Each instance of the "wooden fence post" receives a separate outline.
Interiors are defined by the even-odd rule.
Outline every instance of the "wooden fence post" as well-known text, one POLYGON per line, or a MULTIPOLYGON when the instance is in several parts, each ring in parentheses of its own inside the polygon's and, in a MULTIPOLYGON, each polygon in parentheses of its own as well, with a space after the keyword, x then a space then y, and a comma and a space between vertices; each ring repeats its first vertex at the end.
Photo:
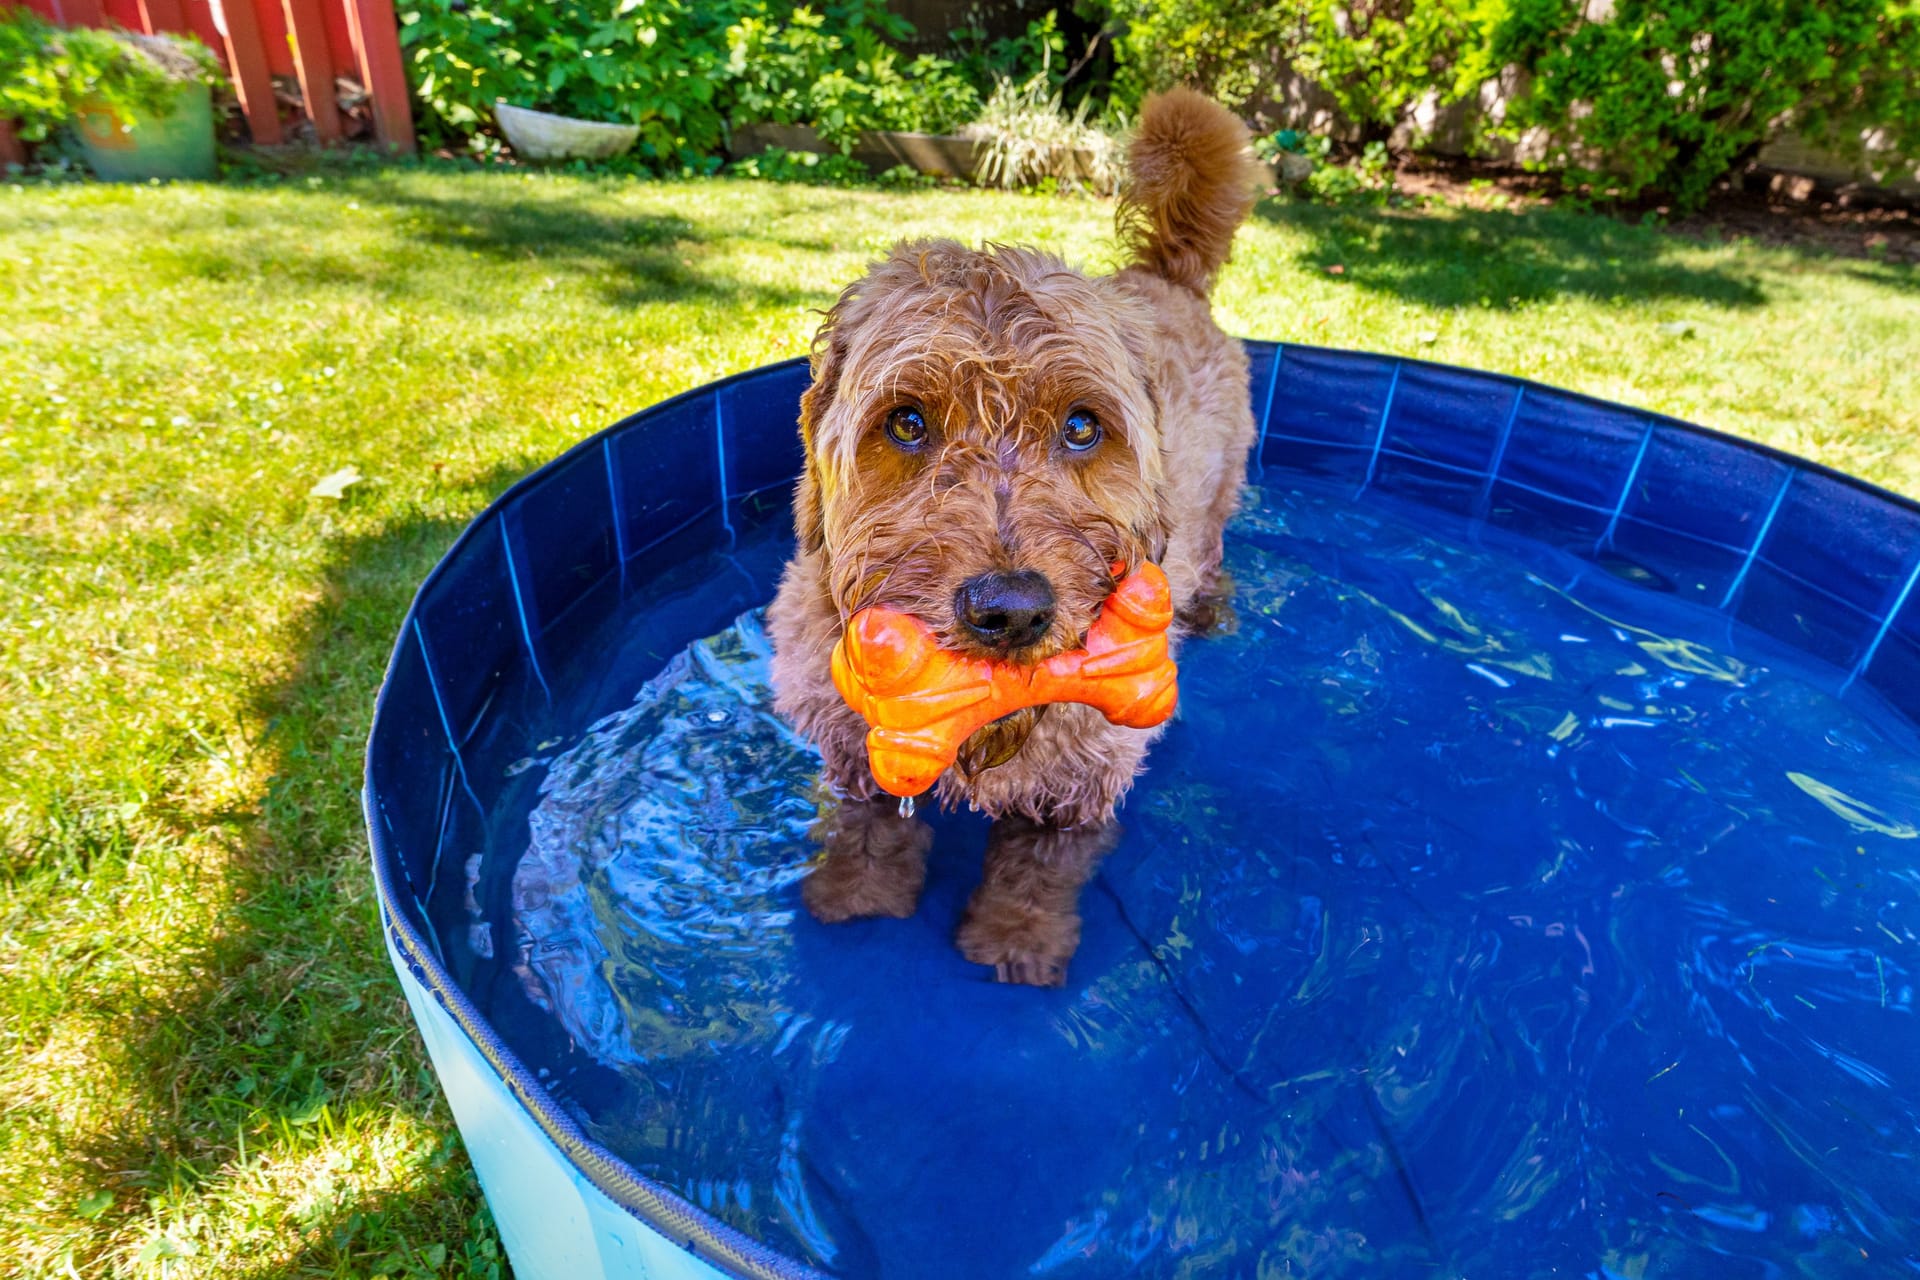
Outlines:
POLYGON ((212 0, 215 19, 226 45, 228 67, 254 142, 260 145, 276 145, 282 141, 277 105, 252 0, 212 0))
POLYGON ((412 155, 416 147, 407 83, 402 62, 395 15, 391 0, 347 0, 347 12, 357 53, 363 85, 370 95, 377 137, 388 149, 412 155))
POLYGON ((288 30, 291 35, 296 75, 300 84, 306 114, 313 125, 317 141, 324 145, 339 140, 342 131, 333 82, 332 62, 326 40, 324 18, 318 0, 282 0, 288 30))

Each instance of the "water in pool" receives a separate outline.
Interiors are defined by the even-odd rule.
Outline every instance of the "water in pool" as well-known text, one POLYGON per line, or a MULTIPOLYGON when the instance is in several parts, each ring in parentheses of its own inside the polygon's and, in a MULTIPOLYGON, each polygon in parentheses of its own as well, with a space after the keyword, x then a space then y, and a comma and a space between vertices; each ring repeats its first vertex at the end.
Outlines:
POLYGON ((984 822, 940 817, 928 888, 915 918, 821 927, 800 906, 816 758, 770 711, 766 637, 756 612, 660 665, 608 635, 614 662, 555 694, 622 708, 515 764, 527 803, 496 825, 517 843, 475 861, 477 950, 499 956, 487 1012, 597 1140, 722 1219, 826 1273, 849 1277, 1833 1276, 1920 1272, 1920 1034, 1914 992, 1920 940, 1920 749, 1913 727, 1834 673, 1641 581, 1420 507, 1284 484, 1252 492, 1229 542, 1239 629, 1183 648, 1182 709, 1122 814, 1127 833, 1084 897, 1085 941, 1061 992, 995 986, 949 940, 978 873, 984 822))

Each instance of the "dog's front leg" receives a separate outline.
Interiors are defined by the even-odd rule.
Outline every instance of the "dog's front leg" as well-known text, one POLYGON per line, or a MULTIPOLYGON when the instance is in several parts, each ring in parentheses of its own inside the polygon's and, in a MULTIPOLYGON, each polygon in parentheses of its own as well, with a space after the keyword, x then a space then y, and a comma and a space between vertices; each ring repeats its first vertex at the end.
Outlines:
POLYGON ((1063 986, 1068 964, 1080 941, 1079 893, 1102 857, 1112 848, 1120 828, 1112 821, 1067 828, 1053 827, 1014 815, 996 820, 990 831, 982 882, 973 894, 956 940, 967 959, 993 967, 998 981, 1039 986, 1063 986))
POLYGON ((826 801, 811 834, 825 857, 802 884, 802 897, 812 914, 825 924, 876 916, 903 918, 913 915, 926 877, 926 856, 933 832, 922 819, 901 815, 899 800, 887 796, 872 800, 850 799, 826 801))

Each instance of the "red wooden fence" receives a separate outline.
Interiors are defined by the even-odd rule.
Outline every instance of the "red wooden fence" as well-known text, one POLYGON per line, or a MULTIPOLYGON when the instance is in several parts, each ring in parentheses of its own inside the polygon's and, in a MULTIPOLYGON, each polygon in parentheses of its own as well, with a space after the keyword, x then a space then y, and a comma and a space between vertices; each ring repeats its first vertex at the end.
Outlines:
MULTIPOLYGON (((344 132, 334 84, 338 77, 355 82, 366 94, 376 138, 386 148, 411 153, 416 146, 392 0, 25 0, 28 5, 61 25, 119 26, 144 33, 191 32, 222 56, 255 144, 279 144, 284 137, 280 106, 274 93, 274 76, 297 80, 304 114, 320 144, 336 142, 344 132)), ((0 162, 17 156, 17 143, 0 120, 0 162)))

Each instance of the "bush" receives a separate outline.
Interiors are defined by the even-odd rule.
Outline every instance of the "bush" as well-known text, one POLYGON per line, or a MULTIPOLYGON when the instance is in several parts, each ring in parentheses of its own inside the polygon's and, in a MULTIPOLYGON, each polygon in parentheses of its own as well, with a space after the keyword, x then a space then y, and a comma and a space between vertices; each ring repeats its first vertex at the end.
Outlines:
POLYGON ((977 25, 962 26, 948 33, 957 54, 956 67, 970 84, 990 89, 1004 81, 1022 85, 1036 75, 1042 76, 1052 88, 1065 91, 1068 65, 1065 55, 1066 37, 1060 30, 1057 10, 1049 9, 1039 17, 1029 21, 1022 35, 989 40, 986 29, 977 25))
POLYGON ((987 144, 977 179, 983 184, 1010 190, 1037 188, 1052 191, 1087 189, 1102 196, 1116 192, 1124 169, 1124 143, 1118 129, 1088 120, 1090 100, 1083 99, 1076 111, 1066 112, 1059 89, 1050 87, 1044 71, 1019 86, 1004 80, 995 89, 978 121, 966 127, 965 134, 987 144))
POLYGON ((422 129, 441 142, 477 134, 489 124, 494 101, 596 120, 639 124, 642 156, 667 167, 701 163, 726 143, 729 123, 811 124, 844 149, 868 129, 949 130, 972 118, 981 105, 978 93, 953 62, 925 55, 906 62, 890 42, 912 35, 911 25, 887 12, 882 0, 838 0, 819 9, 760 0, 427 0, 402 15, 401 38, 409 52, 416 92, 427 110, 422 129))
POLYGON ((1756 151, 1782 122, 1829 138, 1850 121, 1883 126, 1895 153, 1920 155, 1920 9, 1899 0, 1619 0, 1608 21, 1586 21, 1581 0, 1496 0, 1483 14, 1483 53, 1469 75, 1515 64, 1531 72, 1531 87, 1512 103, 1504 129, 1544 126, 1555 139, 1552 159, 1572 178, 1627 197, 1651 188, 1667 192, 1683 209, 1699 205, 1715 180, 1756 151))
POLYGON ((1524 73, 1502 119, 1482 126, 1507 138, 1537 126, 1551 141, 1548 163, 1619 197, 1664 190, 1683 208, 1699 204, 1714 180, 1745 159, 1784 123, 1834 142, 1846 128, 1879 127, 1880 160, 1920 156, 1920 7, 1911 0, 1614 0, 1605 6, 1586 0, 1283 0, 1244 6, 1232 0, 1115 0, 1115 13, 1127 20, 1115 93, 1126 101, 1175 82, 1202 83, 1231 105, 1262 108, 1281 99, 1288 72, 1297 72, 1329 93, 1338 111, 1369 139, 1384 139, 1427 94, 1443 105, 1476 93, 1484 82, 1512 68, 1524 73))
POLYGON ((423 0, 401 14, 401 42, 408 51, 415 91, 426 110, 421 131, 442 143, 474 135, 492 119, 494 101, 593 120, 640 125, 642 155, 668 166, 703 158, 720 144, 726 127, 719 96, 727 58, 726 31, 734 21, 763 7, 752 0, 423 0))
POLYGON ((860 132, 882 129, 944 133, 971 120, 981 107, 978 93, 951 62, 924 53, 902 68, 898 51, 886 42, 911 36, 912 26, 887 12, 880 0, 854 0, 817 13, 806 7, 794 9, 783 24, 763 16, 745 16, 727 31, 730 114, 733 123, 813 124, 824 139, 849 151, 860 132))
POLYGON ((1448 97, 1455 89, 1458 65, 1474 51, 1477 32, 1470 18, 1474 0, 1359 0, 1337 5, 1325 0, 1290 0, 1250 5, 1229 0, 1115 0, 1114 13, 1129 24, 1120 41, 1114 96, 1131 108, 1145 93, 1184 83, 1201 84, 1228 106, 1260 108, 1281 99, 1287 74, 1295 71, 1328 92, 1339 112, 1371 138, 1384 139, 1411 104, 1431 91, 1448 97))
POLYGON ((161 113, 169 106, 177 85, 194 81, 217 83, 220 67, 212 52, 192 37, 148 36, 84 27, 60 29, 23 7, 0 12, 0 118, 16 118, 22 139, 38 143, 75 118, 85 108, 101 104, 117 116, 161 113))

